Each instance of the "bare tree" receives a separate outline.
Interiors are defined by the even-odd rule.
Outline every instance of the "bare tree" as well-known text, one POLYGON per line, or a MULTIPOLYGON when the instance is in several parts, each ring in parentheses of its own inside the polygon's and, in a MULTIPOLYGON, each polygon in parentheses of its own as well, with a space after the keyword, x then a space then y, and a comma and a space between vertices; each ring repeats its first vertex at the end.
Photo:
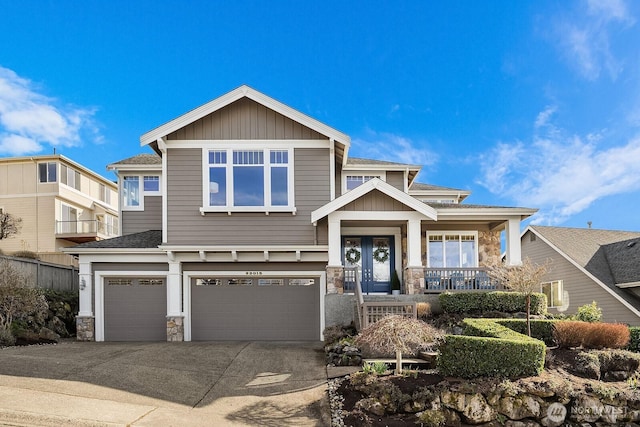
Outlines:
POLYGON ((8 330, 16 316, 20 316, 34 311, 46 306, 46 301, 40 289, 28 286, 28 277, 24 272, 15 267, 7 260, 0 260, 0 330, 8 330))
POLYGON ((531 294, 535 292, 539 292, 542 279, 547 272, 551 261, 547 260, 543 265, 533 263, 529 258, 525 258, 522 264, 512 266, 504 264, 496 265, 489 268, 489 275, 499 281, 505 288, 525 294, 526 300, 526 310, 527 332, 531 337, 530 316, 531 294))
POLYGON ((15 216, 9 213, 4 212, 0 212, 0 240, 5 239, 14 235, 18 233, 22 225, 22 219, 15 216))
POLYGON ((440 334, 437 330, 430 325, 422 321, 397 315, 390 315, 368 326, 362 330, 355 340, 355 345, 359 347, 364 346, 375 352, 390 353, 395 352, 396 358, 396 374, 402 373, 402 353, 415 352, 418 347, 425 344, 434 342, 440 334))

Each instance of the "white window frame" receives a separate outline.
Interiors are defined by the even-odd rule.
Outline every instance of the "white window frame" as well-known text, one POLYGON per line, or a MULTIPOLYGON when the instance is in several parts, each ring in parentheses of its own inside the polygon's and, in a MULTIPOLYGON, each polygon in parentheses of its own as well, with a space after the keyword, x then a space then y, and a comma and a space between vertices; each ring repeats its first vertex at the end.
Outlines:
MULTIPOLYGON (((433 267, 430 265, 429 246, 429 236, 441 236, 443 244, 443 260, 446 264, 445 241, 445 235, 471 236, 474 238, 475 244, 475 259, 473 260, 474 266, 468 268, 478 268, 479 264, 479 252, 478 231, 463 231, 451 230, 437 231, 426 231, 426 256, 427 268, 439 268, 441 267, 433 267)), ((451 266, 445 266, 441 268, 466 268, 467 267, 451 266)), ((460 246, 462 243, 462 239, 460 239, 460 246)))
POLYGON ((202 163, 203 167, 202 182, 202 198, 203 204, 199 211, 203 214, 209 212, 259 212, 290 212, 295 214, 296 210, 295 203, 294 162, 294 149, 290 147, 281 147, 277 146, 265 148, 266 147, 247 146, 240 144, 231 148, 206 147, 202 151, 202 163), (233 158, 234 151, 263 151, 263 158, 264 190, 264 204, 260 206, 233 206, 234 191, 233 182, 233 171, 234 167, 233 158), (214 151, 226 152, 226 164, 216 164, 216 167, 225 168, 226 190, 226 206, 211 206, 209 195, 209 153, 214 151), (271 205, 271 151, 286 151, 288 160, 286 166, 274 163, 274 167, 287 167, 287 205, 271 205))
MULTIPOLYGON (((550 281, 545 281, 540 284, 540 293, 546 293, 542 290, 547 284, 550 288, 550 294, 552 298, 554 294, 553 289, 554 284, 559 286, 558 292, 557 294, 561 296, 561 299, 564 298, 564 289, 563 280, 552 280, 550 281)), ((558 308, 563 306, 564 301, 559 301, 560 305, 554 305, 553 302, 555 301, 548 300, 548 308, 558 308)))
MULTIPOLYGON (((162 196, 162 176, 158 174, 146 174, 132 173, 130 174, 124 174, 120 180, 119 197, 120 206, 123 211, 144 211, 144 202, 145 196, 162 196), (137 178, 139 190, 139 196, 140 198, 138 206, 129 206, 125 204, 124 187, 125 178, 130 178, 128 177, 137 178), (144 177, 158 177, 158 191, 145 191, 144 186, 144 177)), ((108 186, 106 191, 109 191, 108 186)))
POLYGON ((40 162, 42 163, 38 163, 38 183, 43 183, 41 184, 50 183, 54 183, 59 182, 59 178, 60 173, 58 165, 58 162, 40 162), (50 163, 55 165, 56 176, 54 180, 50 180, 49 167, 50 163), (46 180, 42 181, 40 173, 40 165, 41 165, 43 164, 47 165, 46 168, 46 180))
POLYGON ((342 170, 341 181, 342 194, 346 194, 349 190, 347 188, 347 177, 350 176, 367 177, 378 178, 386 182, 386 171, 359 170, 342 170))

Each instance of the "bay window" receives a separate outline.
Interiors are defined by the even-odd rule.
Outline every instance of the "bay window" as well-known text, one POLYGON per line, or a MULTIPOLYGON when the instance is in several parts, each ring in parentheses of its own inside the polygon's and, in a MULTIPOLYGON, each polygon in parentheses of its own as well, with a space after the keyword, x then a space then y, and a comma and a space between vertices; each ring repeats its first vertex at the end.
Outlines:
POLYGON ((427 255, 428 267, 433 268, 473 268, 478 266, 477 232, 427 232, 427 255))
POLYGON ((205 155, 207 171, 204 175, 208 180, 204 185, 204 211, 294 211, 292 149, 258 149, 244 150, 222 149, 220 150, 206 150, 205 155))

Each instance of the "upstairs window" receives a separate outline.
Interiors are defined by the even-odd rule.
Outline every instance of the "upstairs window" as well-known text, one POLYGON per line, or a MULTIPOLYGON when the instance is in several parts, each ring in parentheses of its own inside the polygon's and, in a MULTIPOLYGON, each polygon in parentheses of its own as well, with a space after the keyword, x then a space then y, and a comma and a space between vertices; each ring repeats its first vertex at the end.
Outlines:
POLYGON ((260 210, 285 211, 293 211, 293 184, 292 149, 276 150, 227 150, 206 150, 206 159, 207 171, 205 175, 208 179, 204 186, 205 190, 205 205, 204 210, 215 211, 233 210, 238 211, 256 211, 260 210))
POLYGON ((99 188, 99 197, 101 201, 107 203, 107 204, 111 204, 111 190, 105 185, 100 183, 99 188))
POLYGON ((453 232, 437 233, 427 232, 428 267, 433 268, 472 268, 477 267, 478 261, 477 235, 474 233, 459 233, 453 232))
POLYGON ((160 185, 159 176, 144 176, 143 179, 144 185, 143 185, 145 193, 146 192, 159 192, 160 190, 160 185))
POLYGON ((61 183, 66 185, 79 191, 81 190, 81 174, 73 169, 65 165, 61 165, 61 171, 60 175, 61 183))
POLYGON ((39 183, 50 183, 57 182, 57 163, 53 162, 49 162, 45 163, 38 163, 39 177, 39 183))
MULTIPOLYGON (((144 210, 144 196, 154 196, 161 195, 160 182, 160 176, 156 175, 129 175, 123 177, 121 190, 122 192, 122 205, 125 210, 144 210)), ((105 191, 109 192, 108 187, 105 191)))
POLYGON ((140 181, 138 176, 125 176, 123 179, 123 201, 124 207, 140 207, 140 181))
POLYGON ((346 190, 348 191, 352 190, 361 185, 374 178, 380 178, 379 176, 365 175, 346 175, 346 190))

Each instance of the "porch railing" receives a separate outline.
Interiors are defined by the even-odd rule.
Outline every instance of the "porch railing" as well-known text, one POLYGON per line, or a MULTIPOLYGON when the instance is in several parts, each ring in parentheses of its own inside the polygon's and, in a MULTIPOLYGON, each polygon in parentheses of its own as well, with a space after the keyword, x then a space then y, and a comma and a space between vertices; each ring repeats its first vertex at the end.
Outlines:
POLYGON ((358 283, 358 267, 344 267, 343 288, 345 293, 354 293, 356 288, 356 283, 358 283))
POLYGON ((55 234, 98 234, 108 236, 118 236, 118 231, 117 224, 108 224, 102 221, 94 220, 79 220, 75 221, 56 221, 55 228, 55 234))
POLYGON ((499 282, 488 274, 487 269, 481 268, 427 268, 424 270, 425 282, 425 293, 439 293, 447 291, 451 292, 474 291, 488 291, 504 289, 499 282))

